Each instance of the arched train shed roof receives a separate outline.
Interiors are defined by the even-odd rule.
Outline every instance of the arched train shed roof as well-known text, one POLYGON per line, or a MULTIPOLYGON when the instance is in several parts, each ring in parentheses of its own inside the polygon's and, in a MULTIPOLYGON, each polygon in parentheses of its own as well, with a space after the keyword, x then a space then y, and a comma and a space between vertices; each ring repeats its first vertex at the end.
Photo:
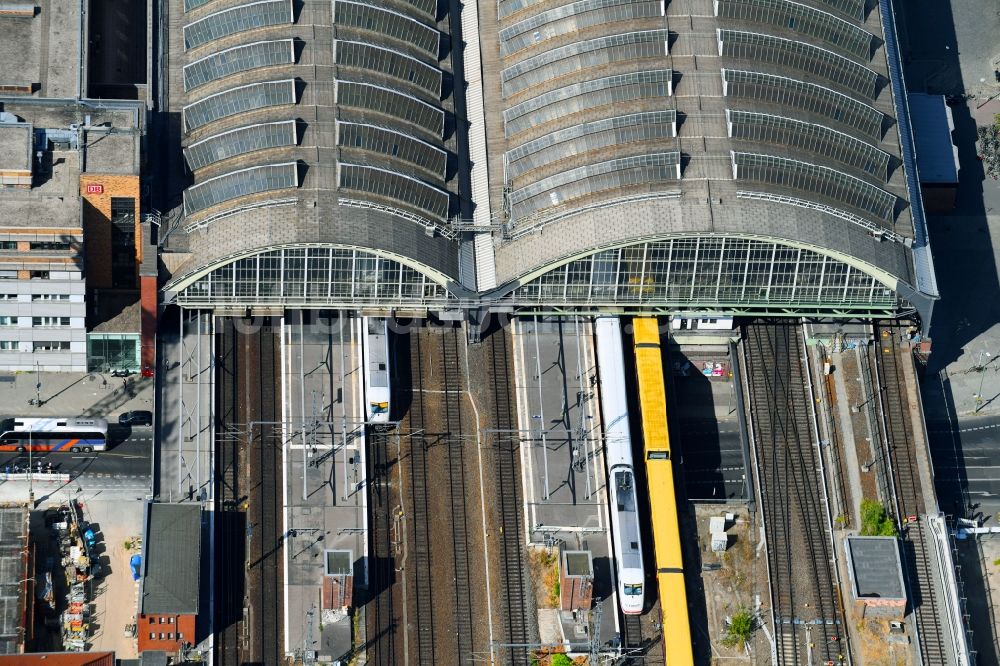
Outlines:
MULTIPOLYGON (((382 251, 468 285, 451 293, 465 299, 508 302, 532 290, 548 271, 615 248, 714 248, 793 247, 815 269, 817 256, 857 270, 889 288, 903 311, 911 303, 927 315, 936 296, 890 0, 709 0, 500 0, 494 4, 465 5, 456 17, 432 0, 332 0, 328 3, 216 0, 170 0, 183 10, 185 27, 170 43, 184 64, 173 73, 171 91, 181 100, 185 156, 193 181, 185 194, 185 224, 192 246, 191 275, 227 256, 248 256, 273 244, 323 243, 382 251), (464 59, 467 81, 456 80, 453 53, 464 59), (460 25, 463 49, 453 48, 460 25)), ((669 293, 668 274, 652 273, 669 293)))
POLYGON ((180 111, 185 164, 192 180, 183 193, 183 226, 193 266, 205 264, 220 251, 263 247, 277 236, 293 241, 343 243, 372 239, 371 247, 397 247, 404 238, 413 251, 426 250, 428 265, 452 275, 457 271, 458 246, 448 224, 458 208, 456 169, 448 169, 448 150, 454 150, 453 98, 442 83, 451 70, 450 53, 442 52, 436 2, 429 0, 337 0, 303 3, 292 0, 169 0, 182 29, 169 31, 171 106, 180 111), (224 238, 213 227, 230 229, 240 227, 242 238, 224 238))
POLYGON ((859 0, 500 0, 497 13, 480 11, 480 39, 499 34, 496 68, 484 68, 493 215, 504 220, 506 235, 494 252, 497 284, 514 284, 557 260, 607 244, 678 232, 698 234, 746 233, 825 247, 871 266, 937 297, 927 255, 914 260, 914 249, 927 247, 922 210, 912 205, 916 173, 904 173, 909 127, 899 128, 900 99, 893 96, 893 67, 898 65, 888 0, 873 8, 859 0), (669 155, 677 164, 676 173, 662 167, 669 155))

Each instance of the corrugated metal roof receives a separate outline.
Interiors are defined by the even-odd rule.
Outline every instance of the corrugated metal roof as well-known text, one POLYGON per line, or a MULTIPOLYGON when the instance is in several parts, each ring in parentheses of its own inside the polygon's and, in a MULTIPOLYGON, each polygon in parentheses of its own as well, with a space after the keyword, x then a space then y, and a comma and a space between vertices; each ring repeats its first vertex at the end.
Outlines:
POLYGON ((909 97, 910 115, 916 147, 916 156, 921 183, 957 183, 959 166, 957 150, 951 136, 954 126, 951 112, 946 103, 944 96, 910 92, 909 97))
POLYGON ((141 609, 142 614, 197 614, 199 605, 201 528, 201 507, 194 504, 149 503, 145 541, 141 609))

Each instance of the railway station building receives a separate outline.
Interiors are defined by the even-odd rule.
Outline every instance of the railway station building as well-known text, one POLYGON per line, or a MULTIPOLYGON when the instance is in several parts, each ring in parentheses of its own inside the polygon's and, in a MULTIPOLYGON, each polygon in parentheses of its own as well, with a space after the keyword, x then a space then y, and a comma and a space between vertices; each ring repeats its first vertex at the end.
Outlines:
POLYGON ((768 315, 840 317, 919 317, 927 329, 937 290, 921 200, 891 0, 500 0, 495 6, 467 3, 455 17, 433 0, 338 0, 322 3, 168 0, 169 106, 179 116, 186 180, 169 232, 165 301, 191 308, 280 310, 287 307, 443 311, 460 308, 669 313, 689 316, 768 315))

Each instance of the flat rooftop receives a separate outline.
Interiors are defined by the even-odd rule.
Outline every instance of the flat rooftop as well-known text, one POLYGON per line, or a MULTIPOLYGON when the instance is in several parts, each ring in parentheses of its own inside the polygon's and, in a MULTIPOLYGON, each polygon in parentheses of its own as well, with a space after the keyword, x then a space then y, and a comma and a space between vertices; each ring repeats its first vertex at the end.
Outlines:
POLYGON ((32 158, 32 128, 30 124, 24 123, 12 123, 0 122, 0 171, 30 171, 32 158))
POLYGON ((922 93, 910 93, 909 98, 919 175, 922 183, 932 183, 957 184, 959 167, 958 150, 952 139, 951 132, 955 129, 951 111, 942 95, 930 95, 922 93))
POLYGON ((197 614, 199 605, 201 540, 201 507, 196 504, 173 504, 152 502, 147 505, 146 527, 145 531, 141 612, 145 614, 197 614))
POLYGON ((13 654, 18 652, 22 607, 22 583, 28 576, 23 552, 27 541, 28 513, 24 507, 0 507, 0 654, 13 654))
POLYGON ((137 333, 140 329, 141 307, 140 307, 138 291, 132 290, 125 291, 107 290, 99 290, 100 294, 97 304, 93 305, 94 311, 89 320, 94 322, 90 329, 90 333, 137 333))
POLYGON ((52 151, 51 165, 47 164, 44 172, 35 172, 32 189, 0 189, 0 223, 3 227, 46 228, 80 228, 82 200, 79 195, 79 151, 52 151))
POLYGON ((82 653, 60 652, 50 652, 46 653, 24 654, 15 657, 0 657, 0 666, 7 664, 13 664, 17 666, 115 666, 115 659, 114 652, 92 652, 82 653))
POLYGON ((85 174, 138 174, 140 169, 140 145, 144 116, 139 102, 87 102, 23 100, 0 96, 0 110, 15 122, 0 124, 0 170, 8 158, 13 164, 16 153, 21 161, 34 159, 38 151, 44 152, 40 163, 34 165, 31 189, 0 189, 0 219, 4 227, 80 228, 81 222, 80 175, 85 174), (24 141, 31 141, 29 150, 24 141))
POLYGON ((845 544, 853 585, 852 592, 855 598, 905 599, 898 540, 894 537, 847 537, 845 544))
POLYGON ((134 175, 138 174, 139 162, 137 135, 95 132, 87 132, 87 152, 86 173, 92 173, 134 175))
POLYGON ((69 98, 77 96, 82 64, 81 37, 82 24, 81 3, 62 0, 35 0, 34 2, 13 4, 33 4, 36 8, 33 17, 3 16, 0 20, 0 86, 30 87, 32 96, 47 98, 69 98))

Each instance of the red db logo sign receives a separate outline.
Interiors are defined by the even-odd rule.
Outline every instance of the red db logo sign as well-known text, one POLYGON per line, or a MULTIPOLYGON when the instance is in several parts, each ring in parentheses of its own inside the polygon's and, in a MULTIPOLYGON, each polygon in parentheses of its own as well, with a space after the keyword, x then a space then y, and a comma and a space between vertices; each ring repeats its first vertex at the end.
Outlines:
POLYGON ((86 187, 86 194, 102 194, 104 190, 104 186, 101 184, 88 184, 86 187))

